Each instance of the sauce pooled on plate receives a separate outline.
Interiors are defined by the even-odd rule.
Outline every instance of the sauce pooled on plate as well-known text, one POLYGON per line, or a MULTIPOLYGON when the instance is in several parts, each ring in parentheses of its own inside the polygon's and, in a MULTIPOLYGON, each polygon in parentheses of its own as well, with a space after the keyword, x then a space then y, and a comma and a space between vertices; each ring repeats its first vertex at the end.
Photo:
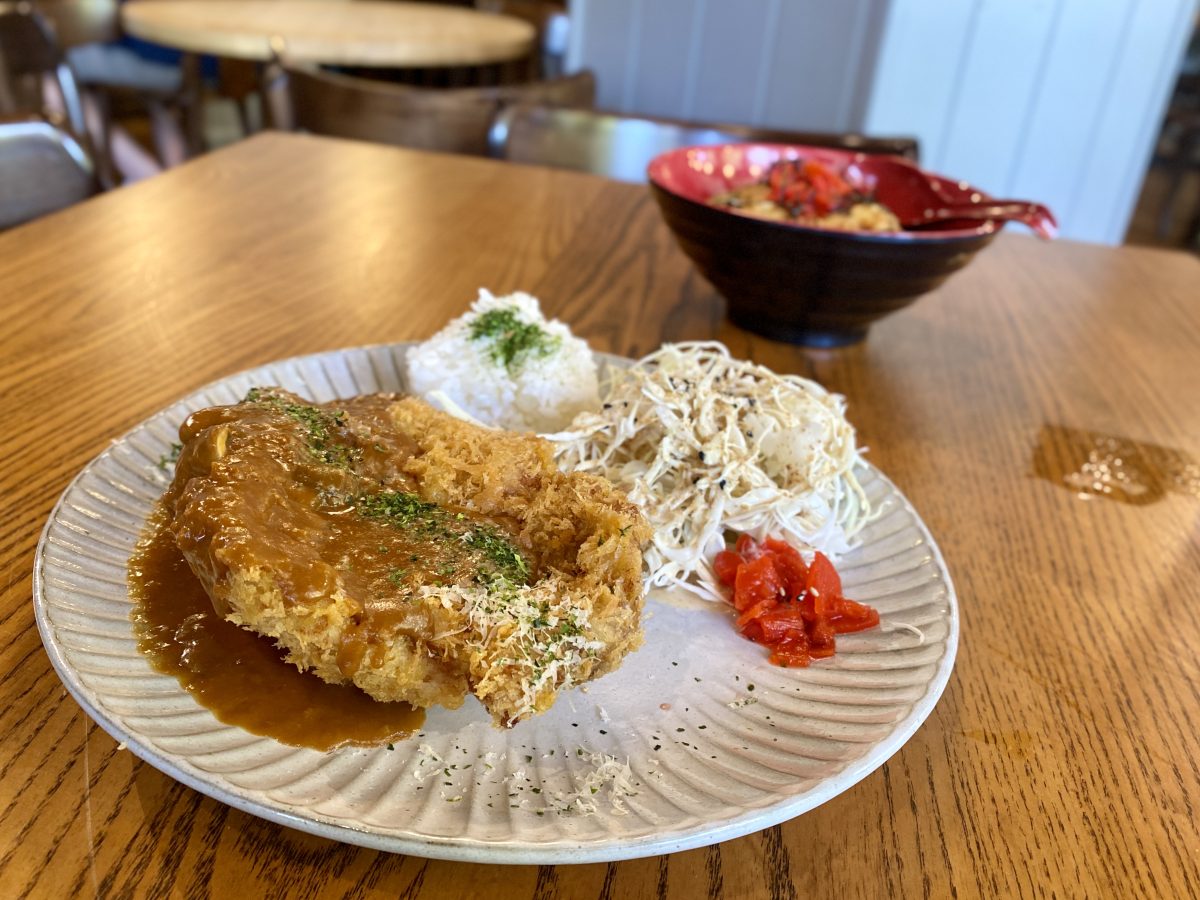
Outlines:
POLYGON ((425 713, 407 704, 378 702, 352 685, 331 685, 286 663, 272 642, 218 617, 208 595, 183 558, 160 509, 152 519, 150 531, 129 562, 129 584, 134 606, 133 618, 140 648, 158 671, 175 676, 184 688, 221 721, 285 743, 324 751, 346 745, 376 745, 405 738, 421 726, 425 713))

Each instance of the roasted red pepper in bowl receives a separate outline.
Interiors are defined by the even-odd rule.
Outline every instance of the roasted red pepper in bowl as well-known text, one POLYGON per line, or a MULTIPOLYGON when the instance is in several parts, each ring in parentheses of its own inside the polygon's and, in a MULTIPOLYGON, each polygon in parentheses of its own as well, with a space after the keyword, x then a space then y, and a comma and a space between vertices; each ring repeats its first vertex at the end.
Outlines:
POLYGON ((794 159, 777 162, 770 170, 767 177, 771 200, 788 210, 794 218, 825 216, 852 204, 854 191, 850 184, 834 169, 815 160, 794 159))

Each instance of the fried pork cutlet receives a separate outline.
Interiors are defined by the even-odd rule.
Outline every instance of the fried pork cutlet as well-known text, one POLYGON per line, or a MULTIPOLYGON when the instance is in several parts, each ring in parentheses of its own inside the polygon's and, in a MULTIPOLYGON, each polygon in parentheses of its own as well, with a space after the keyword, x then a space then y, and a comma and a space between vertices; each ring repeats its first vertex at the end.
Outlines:
POLYGON ((499 725, 508 726, 550 707, 561 689, 612 671, 641 641, 642 549, 651 532, 636 507, 604 479, 557 471, 549 444, 540 438, 479 428, 437 411, 417 399, 375 394, 318 406, 277 388, 255 389, 239 404, 196 411, 181 427, 182 450, 167 501, 176 542, 222 617, 276 641, 292 663, 332 683, 352 682, 376 699, 456 708, 473 692, 499 725))

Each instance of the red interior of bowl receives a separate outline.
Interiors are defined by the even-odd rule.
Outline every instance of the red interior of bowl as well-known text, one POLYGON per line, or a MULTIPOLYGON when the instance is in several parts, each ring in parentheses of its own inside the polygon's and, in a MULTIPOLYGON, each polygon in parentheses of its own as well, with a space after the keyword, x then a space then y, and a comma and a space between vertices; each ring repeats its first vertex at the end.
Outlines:
MULTIPOLYGON (((975 202, 988 199, 988 195, 963 182, 958 182, 930 173, 922 173, 894 157, 874 157, 860 152, 800 145, 745 143, 678 148, 659 155, 648 166, 648 176, 655 184, 683 198, 705 205, 714 195, 761 180, 773 164, 783 159, 811 159, 836 169, 855 187, 874 195, 879 202, 899 212, 924 202, 917 181, 923 177, 936 180, 947 199, 975 202)), ((890 232, 856 232, 874 238, 916 240, 982 235, 996 231, 995 222, 964 221, 960 226, 948 221, 936 230, 890 232)), ((770 225, 826 231, 816 226, 770 221, 770 225)), ((731 215, 748 216, 738 210, 726 209, 731 215)))

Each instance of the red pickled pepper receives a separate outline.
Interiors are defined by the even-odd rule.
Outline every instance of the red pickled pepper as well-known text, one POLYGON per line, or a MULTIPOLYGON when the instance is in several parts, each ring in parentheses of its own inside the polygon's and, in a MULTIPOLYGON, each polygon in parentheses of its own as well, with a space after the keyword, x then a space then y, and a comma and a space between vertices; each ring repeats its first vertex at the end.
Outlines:
POLYGON ((771 200, 787 209, 795 216, 824 216, 841 208, 853 191, 851 185, 839 174, 831 168, 814 160, 782 160, 771 167, 767 177, 771 200))
POLYGON ((714 559, 714 570, 721 583, 732 588, 731 602, 738 612, 737 626, 743 635, 771 650, 770 662, 783 666, 808 666, 810 659, 832 657, 836 648, 836 635, 859 631, 879 625, 879 614, 873 608, 844 597, 839 576, 833 564, 818 551, 810 564, 805 564, 799 552, 786 542, 769 537, 760 543, 743 533, 732 550, 721 551, 714 559))

